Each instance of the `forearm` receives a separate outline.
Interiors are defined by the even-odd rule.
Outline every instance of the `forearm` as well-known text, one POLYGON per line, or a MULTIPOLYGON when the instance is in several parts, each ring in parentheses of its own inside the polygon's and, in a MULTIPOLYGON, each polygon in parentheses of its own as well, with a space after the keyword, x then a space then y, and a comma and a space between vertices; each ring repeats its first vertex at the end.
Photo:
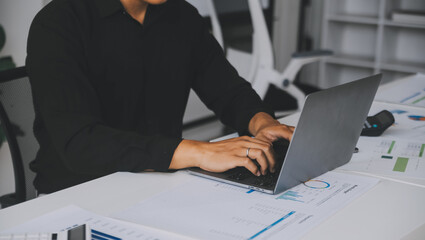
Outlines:
POLYGON ((194 167, 199 167, 199 163, 202 158, 203 158, 202 154, 203 152, 201 147, 204 143, 198 141, 190 140, 183 140, 178 146, 176 150, 175 151, 170 164, 169 169, 175 169, 173 170, 194 167))

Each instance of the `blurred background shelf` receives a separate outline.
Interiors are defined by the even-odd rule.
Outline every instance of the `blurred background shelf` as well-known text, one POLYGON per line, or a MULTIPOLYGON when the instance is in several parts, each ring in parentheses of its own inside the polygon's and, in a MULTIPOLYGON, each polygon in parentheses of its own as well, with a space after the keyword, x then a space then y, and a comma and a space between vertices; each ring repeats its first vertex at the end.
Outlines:
POLYGON ((368 24, 377 25, 378 23, 378 19, 373 17, 364 16, 360 16, 346 15, 348 16, 342 15, 330 15, 332 16, 328 16, 327 19, 328 21, 341 22, 351 23, 368 24))
POLYGON ((346 65, 358 67, 369 67, 373 66, 374 62, 373 58, 364 57, 360 57, 347 55, 336 55, 336 56, 328 58, 323 62, 327 63, 339 65, 346 65))
POLYGON ((323 0, 322 16, 322 31, 320 44, 321 48, 333 50, 336 55, 321 62, 318 68, 319 78, 316 84, 321 88, 325 88, 363 77, 367 75, 380 72, 384 73, 383 82, 388 82, 400 77, 419 72, 425 73, 425 28, 425 24, 400 22, 392 19, 395 13, 412 11, 425 12, 425 1, 421 0, 323 0))

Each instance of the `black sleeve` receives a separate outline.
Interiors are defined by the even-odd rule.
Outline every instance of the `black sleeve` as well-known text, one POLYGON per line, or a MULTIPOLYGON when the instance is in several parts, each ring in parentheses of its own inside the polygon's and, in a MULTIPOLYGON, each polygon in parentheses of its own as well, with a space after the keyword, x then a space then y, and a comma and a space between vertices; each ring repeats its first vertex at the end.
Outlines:
POLYGON ((213 110, 223 123, 233 128, 241 134, 248 134, 248 128, 249 122, 254 115, 259 112, 265 112, 274 117, 273 110, 266 107, 256 92, 252 89, 251 84, 239 76, 236 70, 227 60, 221 47, 216 40, 210 33, 204 24, 201 29, 198 50, 195 58, 198 65, 197 77, 193 86, 193 88, 203 102, 212 110, 213 110))
POLYGON ((135 172, 147 169, 154 169, 158 171, 167 171, 175 150, 182 139, 159 136, 142 136, 134 132, 118 130, 110 127, 103 121, 100 104, 96 92, 90 82, 82 41, 78 29, 78 24, 72 21, 72 16, 59 16, 65 20, 59 23, 53 19, 40 20, 36 18, 31 26, 28 43, 27 69, 32 87, 36 113, 45 126, 48 136, 54 147, 61 157, 56 161, 61 161, 73 172, 85 174, 103 175, 118 171, 131 171, 135 172))

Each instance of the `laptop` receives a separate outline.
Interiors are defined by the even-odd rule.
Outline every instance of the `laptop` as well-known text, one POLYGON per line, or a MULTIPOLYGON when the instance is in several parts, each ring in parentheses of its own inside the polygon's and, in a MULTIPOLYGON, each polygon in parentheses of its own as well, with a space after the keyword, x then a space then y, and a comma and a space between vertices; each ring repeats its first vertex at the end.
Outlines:
POLYGON ((373 100, 383 74, 378 74, 308 95, 301 113, 299 121, 291 141, 280 140, 272 144, 276 154, 276 172, 258 177, 244 168, 240 167, 221 173, 208 172, 198 168, 188 169, 191 174, 271 194, 276 194, 298 185, 347 163, 351 158, 373 100))

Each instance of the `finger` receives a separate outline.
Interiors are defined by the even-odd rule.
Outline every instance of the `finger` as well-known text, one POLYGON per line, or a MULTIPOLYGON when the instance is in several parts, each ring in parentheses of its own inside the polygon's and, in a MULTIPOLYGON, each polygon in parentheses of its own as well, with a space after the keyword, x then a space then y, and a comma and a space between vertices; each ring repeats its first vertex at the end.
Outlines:
MULTIPOLYGON (((276 160, 275 155, 276 155, 274 151, 273 146, 271 143, 266 143, 268 144, 262 144, 256 145, 256 147, 254 148, 260 149, 265 156, 265 160, 267 161, 267 168, 262 168, 262 170, 266 170, 268 167, 268 170, 273 173, 275 172, 276 160)), ((264 165, 259 164, 263 167, 264 165)), ((258 162, 258 159, 257 160, 258 162)), ((264 172, 263 173, 264 175, 264 172)))
POLYGON ((236 166, 243 167, 244 167, 250 171, 252 173, 257 176, 260 176, 261 174, 261 173, 256 164, 250 159, 246 157, 242 158, 239 158, 237 161, 236 166))
POLYGON ((255 159, 260 166, 261 173, 262 175, 266 175, 269 164, 266 156, 264 151, 262 149, 252 148, 249 153, 249 158, 254 159, 255 159))
POLYGON ((257 140, 256 142, 253 141, 245 143, 241 143, 241 147, 240 154, 239 156, 243 157, 242 153, 246 155, 248 147, 249 148, 257 153, 254 155, 249 154, 249 158, 258 160, 257 161, 261 167, 262 174, 266 174, 266 172, 267 168, 270 172, 275 172, 275 167, 276 163, 275 159, 275 155, 272 144, 267 142, 257 140), (258 158, 256 157, 261 155, 265 156, 261 159, 256 159, 258 158), (264 158, 264 163, 259 161, 263 161, 264 158), (262 151, 259 154, 258 151, 262 151), (253 150, 256 149, 258 150, 253 150))
POLYGON ((272 144, 268 144, 270 145, 264 146, 264 148, 262 150, 265 155, 268 167, 268 170, 273 173, 275 172, 276 161, 274 149, 272 144))
POLYGON ((292 137, 293 133, 293 129, 290 128, 292 127, 285 125, 281 125, 280 128, 275 129, 277 130, 275 134, 280 138, 284 138, 288 140, 290 140, 292 137))
POLYGON ((271 141, 275 141, 279 139, 279 138, 283 138, 289 140, 292 138, 293 132, 289 126, 285 125, 282 124, 282 125, 271 127, 267 129, 264 130, 261 134, 262 138, 263 136, 271 141))
POLYGON ((269 170, 271 173, 275 173, 276 169, 276 156, 275 152, 273 148, 271 148, 269 152, 266 153, 269 166, 269 170))

